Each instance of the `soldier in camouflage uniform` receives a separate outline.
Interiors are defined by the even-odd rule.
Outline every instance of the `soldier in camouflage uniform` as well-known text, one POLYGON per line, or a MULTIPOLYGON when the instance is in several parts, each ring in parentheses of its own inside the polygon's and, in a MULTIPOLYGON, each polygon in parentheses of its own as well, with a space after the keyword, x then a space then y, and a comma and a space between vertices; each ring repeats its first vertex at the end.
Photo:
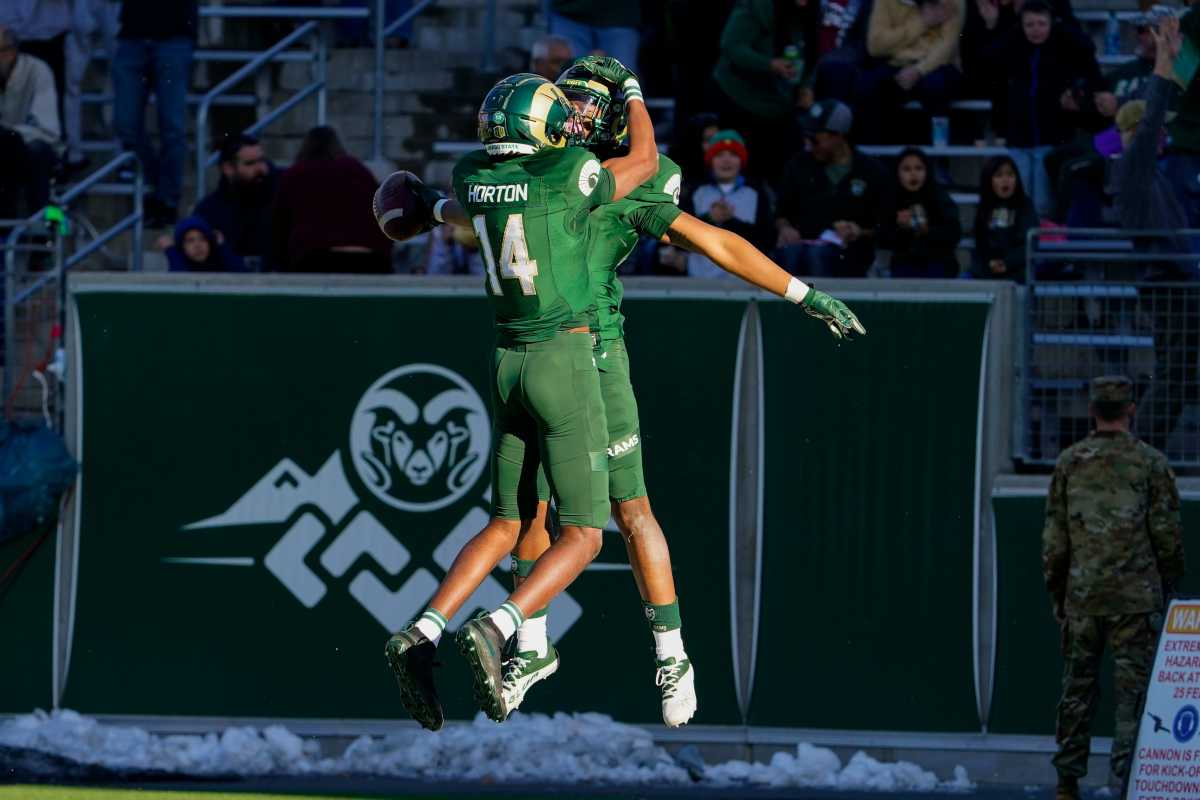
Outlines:
POLYGON ((1064 687, 1057 713, 1057 753, 1052 760, 1059 774, 1057 800, 1077 800, 1079 779, 1086 774, 1090 743, 1090 728, 1098 695, 1098 673, 1104 646, 1111 648, 1115 664, 1116 725, 1111 758, 1110 785, 1119 789, 1127 779, 1142 699, 1152 662, 1166 592, 1184 575, 1184 561, 1179 498, 1174 475, 1164 455, 1129 433, 1133 410, 1131 380, 1122 376, 1103 376, 1091 381, 1090 410, 1096 424, 1095 432, 1060 454, 1049 490, 1043 539, 1043 573, 1063 633, 1064 687))

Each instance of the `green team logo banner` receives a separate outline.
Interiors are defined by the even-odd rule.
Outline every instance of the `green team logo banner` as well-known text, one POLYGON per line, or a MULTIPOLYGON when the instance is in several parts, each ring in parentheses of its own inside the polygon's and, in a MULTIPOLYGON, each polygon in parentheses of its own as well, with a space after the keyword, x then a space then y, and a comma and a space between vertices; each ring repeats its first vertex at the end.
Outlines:
MULTIPOLYGON (((81 518, 78 579, 69 664, 62 705, 93 713, 356 718, 404 717, 396 687, 383 659, 383 641, 422 610, 460 549, 489 519, 488 361, 492 339, 490 314, 482 296, 381 296, 376 289, 362 296, 159 292, 83 292, 76 295, 83 381, 81 518)), ((619 535, 609 535, 597 563, 550 606, 550 633, 562 646, 564 668, 529 698, 533 710, 600 710, 629 721, 660 721, 650 638, 619 535)), ((736 722, 729 654, 727 565, 690 551, 687 529, 727 512, 728 457, 716 457, 710 475, 672 477, 670 435, 650 426, 681 415, 661 388, 683 380, 688 365, 656 362, 633 373, 644 402, 642 440, 649 461, 660 460, 651 494, 672 540, 685 608, 692 587, 694 613, 715 617, 689 629, 689 649, 707 655, 702 674, 711 683, 700 713, 710 722, 736 722), (712 508, 695 508, 694 494, 710 495, 712 508), (719 599, 700 598, 715 582, 719 599)), ((705 368, 732 376, 742 304, 725 302, 706 341, 705 368)), ((450 717, 473 717, 469 678, 456 653, 447 651, 438 677, 450 717)), ((476 609, 498 607, 511 587, 504 560, 449 625, 454 630, 476 609)), ((681 324, 683 312, 665 313, 662 333, 644 317, 642 331, 651 340, 695 347, 698 335, 681 324)), ((722 415, 711 427, 728 432, 729 390, 688 413, 722 415)), ((728 529, 718 525, 704 533, 726 552, 728 529)))

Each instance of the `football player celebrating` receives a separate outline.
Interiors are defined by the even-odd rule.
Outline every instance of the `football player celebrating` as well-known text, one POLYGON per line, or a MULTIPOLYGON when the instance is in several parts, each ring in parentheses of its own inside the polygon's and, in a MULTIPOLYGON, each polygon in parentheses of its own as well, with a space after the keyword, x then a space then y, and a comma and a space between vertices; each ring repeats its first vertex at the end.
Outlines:
MULTIPOLYGON (((660 155, 655 175, 618 202, 598 207, 591 213, 587 259, 599 317, 600 341, 596 356, 608 430, 609 495, 612 515, 622 535, 655 643, 656 681, 662 692, 662 713, 665 724, 674 728, 689 721, 696 711, 695 672, 683 646, 679 605, 675 590, 667 542, 650 506, 643 473, 637 405, 630 379, 629 359, 623 339, 622 286, 615 272, 643 234, 705 254, 725 270, 757 286, 799 304, 803 310, 825 323, 835 337, 867 333, 855 315, 841 302, 798 281, 737 234, 705 223, 677 208, 682 172, 672 161, 660 155)), ((580 114, 584 144, 608 164, 621 157, 628 138, 630 99, 640 99, 636 78, 615 59, 590 56, 576 61, 556 81, 580 114)), ((532 685, 557 671, 559 657, 546 635, 546 609, 542 607, 525 619, 504 661, 503 690, 506 709, 515 711, 532 685)), ((516 583, 520 586, 551 545, 545 522, 549 490, 540 480, 537 518, 524 527, 512 555, 516 583)), ((440 221, 468 225, 467 216, 451 201, 443 201, 440 221)))
MULTIPOLYGON (((631 152, 605 167, 590 151, 566 145, 579 131, 577 114, 558 86, 534 74, 517 74, 500 81, 486 96, 478 112, 478 133, 484 148, 462 157, 453 172, 456 207, 478 236, 486 268, 485 289, 494 313, 497 337, 490 368, 493 420, 492 520, 461 550, 426 609, 414 623, 389 638, 384 652, 397 678, 404 706, 423 727, 438 730, 444 718, 432 676, 435 648, 445 626, 532 523, 538 507, 538 476, 544 473, 553 486, 562 525, 561 536, 540 557, 535 568, 499 609, 466 622, 455 638, 472 672, 479 706, 496 722, 508 717, 501 688, 501 661, 506 643, 527 616, 567 587, 599 552, 609 510, 604 407, 592 348, 596 312, 587 269, 589 211, 622 198, 657 170, 657 151, 649 117, 641 101, 630 101, 631 152)), ((443 199, 433 207, 434 218, 441 218, 443 199)))

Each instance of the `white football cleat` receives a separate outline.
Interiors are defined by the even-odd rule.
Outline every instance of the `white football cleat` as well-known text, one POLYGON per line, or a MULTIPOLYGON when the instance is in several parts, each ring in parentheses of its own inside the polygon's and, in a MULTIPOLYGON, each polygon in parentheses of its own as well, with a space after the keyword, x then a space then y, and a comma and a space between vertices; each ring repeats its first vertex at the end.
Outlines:
POLYGON ((672 657, 657 662, 656 684, 662 689, 662 712, 664 723, 669 727, 678 727, 687 723, 695 714, 697 707, 697 699, 694 682, 695 671, 689 659, 685 657, 678 660, 672 657))
POLYGON ((510 714, 519 707, 529 689, 537 683, 553 675, 558 669, 560 662, 559 656, 553 645, 548 645, 546 657, 539 657, 535 651, 519 652, 505 659, 502 666, 502 694, 510 714))

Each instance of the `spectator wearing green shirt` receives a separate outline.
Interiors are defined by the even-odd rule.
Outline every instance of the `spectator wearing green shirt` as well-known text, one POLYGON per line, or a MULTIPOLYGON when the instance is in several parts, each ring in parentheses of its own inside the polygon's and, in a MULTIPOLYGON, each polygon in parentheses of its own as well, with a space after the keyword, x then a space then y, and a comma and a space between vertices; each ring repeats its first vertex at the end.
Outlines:
POLYGON ((599 51, 618 60, 632 72, 638 72, 639 27, 641 23, 640 4, 638 0, 605 0, 599 3, 592 0, 550 0, 548 33, 568 40, 576 58, 599 51))
POLYGON ((809 108, 813 101, 811 88, 817 52, 818 4, 815 0, 747 0, 735 7, 724 27, 721 38, 721 56, 713 72, 715 87, 713 100, 724 127, 739 130, 747 140, 748 149, 756 153, 754 175, 768 179, 778 179, 778 165, 784 163, 799 144, 792 121, 796 108, 809 108))

